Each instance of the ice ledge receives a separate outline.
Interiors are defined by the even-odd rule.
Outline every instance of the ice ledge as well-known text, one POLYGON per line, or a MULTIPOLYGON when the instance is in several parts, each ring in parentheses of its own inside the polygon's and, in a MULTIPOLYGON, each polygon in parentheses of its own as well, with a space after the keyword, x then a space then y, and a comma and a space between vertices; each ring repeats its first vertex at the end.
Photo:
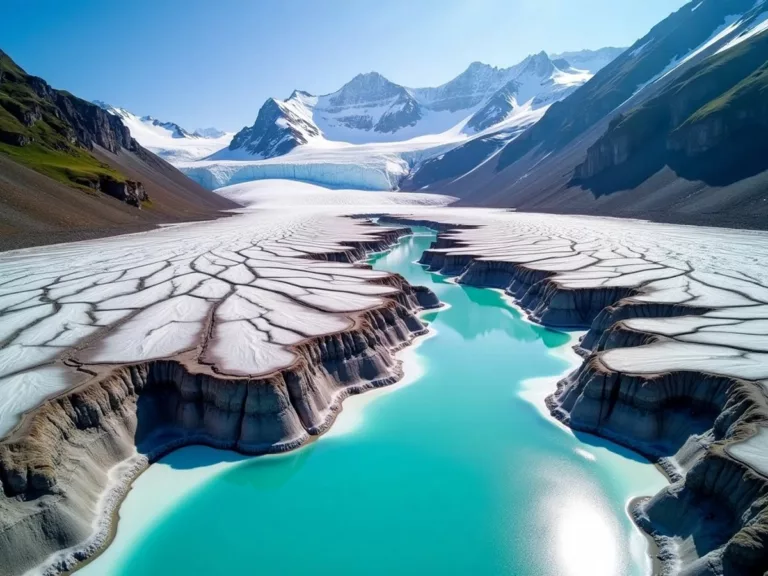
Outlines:
MULTIPOLYGON (((623 221, 620 239, 591 229, 590 222, 577 226, 571 218, 540 215, 489 218, 437 214, 431 218, 416 216, 382 218, 385 222, 430 225, 442 231, 431 249, 424 253, 421 262, 431 270, 457 277, 457 282, 503 289, 526 311, 532 320, 553 326, 590 328, 578 347, 585 359, 581 367, 561 382, 547 403, 553 415, 573 428, 601 435, 659 461, 675 483, 636 508, 639 524, 657 540, 662 574, 762 574, 768 567, 768 353, 768 279, 747 262, 754 256, 768 262, 766 235, 723 230, 672 227, 623 221), (716 263, 693 252, 683 257, 680 242, 691 244, 687 248, 719 252, 716 263), (746 243, 751 245, 748 255, 742 252, 746 243), (643 232, 656 234, 652 241, 643 232)), ((613 223, 607 220, 601 224, 610 230, 613 223)))

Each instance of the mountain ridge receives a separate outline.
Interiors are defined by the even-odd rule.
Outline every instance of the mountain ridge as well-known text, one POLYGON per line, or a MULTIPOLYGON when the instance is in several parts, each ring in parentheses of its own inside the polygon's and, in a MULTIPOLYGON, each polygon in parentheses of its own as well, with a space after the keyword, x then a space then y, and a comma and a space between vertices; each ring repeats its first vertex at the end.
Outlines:
POLYGON ((459 157, 435 159, 421 166, 404 183, 403 189, 425 189, 461 197, 459 204, 504 207, 533 211, 635 217, 678 223, 764 228, 768 214, 763 192, 768 181, 768 167, 759 152, 765 115, 761 109, 762 83, 748 81, 754 74, 763 77, 759 67, 766 61, 759 51, 748 66, 737 67, 735 59, 724 57, 749 45, 755 47, 768 28, 768 3, 754 0, 701 0, 685 5, 657 25, 570 96, 551 106, 539 121, 502 146, 468 146, 459 157), (740 115, 752 122, 752 136, 746 137, 745 126, 739 119, 740 115))
MULTIPOLYGON (((521 75, 538 78, 542 91, 549 91, 546 97, 533 105, 543 105, 566 95, 574 85, 583 83, 590 75, 591 71, 581 71, 560 61, 564 69, 558 69, 544 51, 527 57, 518 64, 505 68, 498 68, 479 62, 473 62, 456 77, 437 87, 415 88, 396 84, 376 71, 358 74, 333 93, 316 96, 300 90, 294 90, 287 100, 269 99, 262 108, 253 125, 244 127, 234 138, 228 149, 212 155, 209 159, 271 158, 282 155, 317 138, 355 144, 402 141, 421 136, 438 134, 457 127, 464 120, 466 134, 475 134, 495 123, 503 121, 521 102, 508 102, 491 115, 487 109, 476 120, 471 117, 501 89, 516 94, 519 88, 509 84, 521 75), (550 86, 544 86, 544 80, 553 79, 550 86)), ((608 48, 600 54, 619 53, 622 49, 608 48)), ((584 62, 589 51, 581 51, 584 62)))
POLYGON ((120 118, 68 92, 52 88, 45 80, 27 73, 5 53, 0 50, 0 250, 96 236, 147 228, 162 222, 209 218, 228 208, 235 208, 234 204, 204 189, 173 167, 144 148, 132 135, 120 118))
POLYGON ((203 158, 229 145, 234 134, 221 131, 215 128, 202 129, 206 134, 201 133, 201 129, 190 132, 174 122, 160 120, 149 115, 139 116, 124 108, 114 106, 96 99, 93 103, 112 115, 120 118, 129 130, 132 136, 138 140, 144 147, 171 163, 183 160, 195 160, 203 158))

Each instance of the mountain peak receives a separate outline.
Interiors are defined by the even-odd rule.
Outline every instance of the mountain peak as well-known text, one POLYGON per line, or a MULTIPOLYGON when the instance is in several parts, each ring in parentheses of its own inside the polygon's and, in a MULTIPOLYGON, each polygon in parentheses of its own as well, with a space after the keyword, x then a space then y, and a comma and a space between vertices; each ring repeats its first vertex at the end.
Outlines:
POLYGON ((207 127, 205 128, 196 128, 192 135, 197 137, 204 138, 214 139, 223 137, 227 133, 214 127, 207 127))
POLYGON ((487 70, 493 70, 497 68, 480 61, 474 61, 467 67, 466 72, 475 72, 487 70))
POLYGON ((554 65, 549 56, 544 50, 538 53, 530 55, 524 60, 521 69, 521 74, 529 73, 530 74, 541 77, 547 77, 551 75, 554 70, 554 65))
POLYGON ((557 63, 557 61, 566 61, 571 67, 581 70, 585 70, 593 74, 618 57, 621 53, 625 51, 625 48, 607 47, 594 50, 583 50, 564 52, 550 55, 550 58, 557 63))
POLYGON ((379 73, 375 71, 368 71, 370 72, 361 73, 357 74, 353 80, 357 79, 370 80, 383 80, 388 81, 384 76, 379 73))
POLYGON ((338 107, 358 104, 364 102, 374 102, 381 101, 396 97, 406 92, 405 88, 392 82, 377 72, 368 72, 357 75, 339 90, 328 97, 329 102, 333 107, 338 107))
POLYGON ((306 98, 310 98, 313 96, 310 93, 302 90, 294 90, 291 94, 288 99, 290 100, 293 99, 306 98))

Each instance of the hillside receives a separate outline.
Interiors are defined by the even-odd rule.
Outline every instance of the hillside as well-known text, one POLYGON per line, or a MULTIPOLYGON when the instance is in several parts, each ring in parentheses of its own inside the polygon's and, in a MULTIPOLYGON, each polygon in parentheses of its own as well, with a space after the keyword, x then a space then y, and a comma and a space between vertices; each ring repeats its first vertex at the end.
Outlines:
POLYGON ((170 165, 142 147, 119 118, 67 92, 51 88, 43 79, 25 73, 5 52, 0 51, 0 198, 0 248, 6 249, 146 228, 160 223, 214 217, 221 210, 237 206, 205 190, 170 165))
POLYGON ((765 50, 768 5, 752 0, 706 0, 689 3, 664 20, 570 96, 551 106, 539 121, 507 143, 466 152, 462 157, 431 161, 412 174, 404 189, 422 188, 461 197, 462 204, 506 207, 534 211, 634 217, 681 223, 766 228, 768 209, 764 194, 768 180, 764 155, 764 67, 768 55, 765 50))
POLYGON ((616 116, 605 133, 588 151, 586 159, 575 171, 575 178, 603 194, 631 186, 633 181, 642 182, 666 165, 688 180, 698 180, 714 186, 725 186, 768 170, 768 158, 764 153, 768 137, 768 34, 761 33, 713 55, 687 72, 646 103, 616 116))
POLYGON ((159 120, 150 116, 139 116, 123 108, 116 107, 100 101, 92 102, 116 117, 119 117, 122 122, 130 131, 132 137, 138 141, 141 145, 168 162, 187 161, 201 159, 229 146, 234 134, 221 131, 215 128, 199 129, 191 132, 172 122, 159 120))

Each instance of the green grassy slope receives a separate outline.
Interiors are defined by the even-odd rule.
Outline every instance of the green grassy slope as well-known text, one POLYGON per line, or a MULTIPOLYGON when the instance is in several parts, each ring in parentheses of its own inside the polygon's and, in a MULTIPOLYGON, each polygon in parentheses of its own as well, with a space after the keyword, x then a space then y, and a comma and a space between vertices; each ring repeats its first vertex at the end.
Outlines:
POLYGON ((667 164, 685 178, 723 185, 751 176, 768 168, 768 158, 759 153, 768 142, 768 30, 702 61, 645 103, 614 118, 608 129, 588 151, 586 161, 576 169, 577 178, 588 179, 605 175, 628 166, 645 166, 636 176, 639 181, 667 164))
MULTIPOLYGON (((98 160, 89 152, 90 142, 79 142, 76 129, 67 121, 67 116, 60 108, 59 99, 69 101, 80 100, 65 92, 52 90, 39 79, 28 75, 4 53, 0 50, 0 152, 20 163, 60 182, 88 190, 96 189, 100 180, 104 178, 115 181, 125 181, 124 176, 98 160)), ((82 106, 86 102, 80 101, 78 105, 82 106)))

